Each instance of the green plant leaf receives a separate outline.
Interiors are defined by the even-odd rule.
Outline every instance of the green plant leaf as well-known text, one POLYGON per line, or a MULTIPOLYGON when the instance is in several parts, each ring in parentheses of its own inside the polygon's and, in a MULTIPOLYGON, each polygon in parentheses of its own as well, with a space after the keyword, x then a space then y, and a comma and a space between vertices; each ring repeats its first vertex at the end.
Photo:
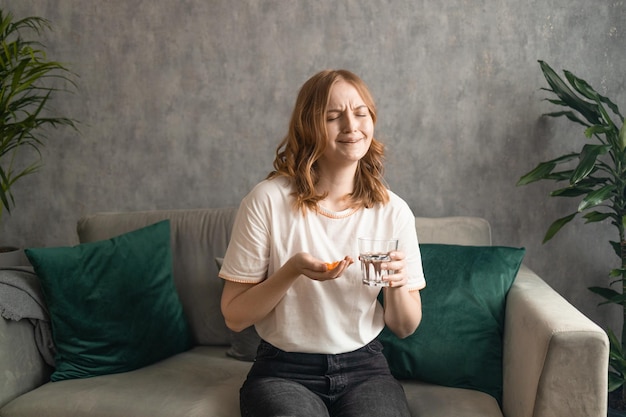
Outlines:
POLYGON ((614 370, 619 370, 617 373, 623 377, 622 371, 626 371, 626 360, 623 356, 622 352, 617 350, 611 345, 609 355, 609 363, 614 370))
POLYGON ((578 212, 576 212, 569 215, 559 219, 552 223, 543 239, 543 243, 545 243, 554 237, 562 227, 574 219, 578 212))
POLYGON ((612 289, 604 287, 589 287, 589 290, 594 293, 601 296, 602 297, 611 302, 612 302, 612 300, 616 299, 622 295, 622 294, 612 289))
POLYGON ((599 145, 585 144, 580 154, 580 161, 578 165, 575 169, 570 180, 571 184, 575 184, 588 176, 596 167, 596 161, 599 156, 607 153, 611 149, 611 145, 599 145))
POLYGON ((587 187, 571 186, 552 191, 549 196, 558 197, 576 197, 587 194, 593 190, 587 187))
POLYGON ((607 105, 615 115, 617 115, 622 121, 624 118, 619 109, 619 108, 611 99, 596 92, 598 104, 602 103, 607 105))
POLYGON ((2 202, 2 206, 6 209, 9 214, 12 203, 14 203, 14 199, 11 190, 11 186, 12 182, 10 177, 0 165, 0 201, 2 202))
POLYGON ((564 69, 564 73, 568 81, 575 89, 575 90, 586 98, 594 101, 599 100, 599 94, 584 80, 576 76, 570 71, 564 69))
POLYGON ((586 81, 576 76, 570 71, 564 70, 564 74, 571 85, 582 95, 588 99, 595 101, 602 108, 602 103, 607 105, 616 115, 621 116, 618 106, 614 103, 607 97, 600 94, 586 81))
POLYGON ((626 149, 626 123, 623 122, 621 128, 619 132, 619 138, 620 150, 623 151, 626 149))
POLYGON ((614 304, 621 305, 619 306, 625 307, 626 305, 626 294, 620 294, 620 295, 613 298, 604 302, 599 303, 599 305, 614 304))
POLYGON ((605 125, 593 125, 586 129, 584 133, 587 138, 591 138, 593 135, 598 134, 605 134, 613 131, 614 130, 610 127, 605 125))
MULTIPOLYGON (((575 197, 589 193, 599 186, 603 186, 609 182, 609 179, 604 177, 592 177, 591 175, 586 178, 582 179, 575 185, 569 185, 566 187, 552 191, 549 195, 556 197, 575 197)), ((572 177, 573 171, 565 171, 558 173, 553 173, 547 178, 557 181, 564 180, 568 180, 572 177)))
POLYGON ((609 391, 613 391, 623 385, 626 380, 626 359, 624 356, 622 346, 620 341, 611 329, 607 329, 607 333, 609 340, 610 347, 609 352, 609 374, 608 376, 609 380, 608 387, 609 391))
POLYGON ((609 242, 615 253, 620 259, 621 257, 621 247, 619 242, 613 241, 609 241, 609 242))
POLYGON ((592 207, 596 206, 600 204, 611 197, 616 189, 615 185, 610 184, 603 187, 588 194, 581 202, 578 207, 578 211, 580 212, 592 207))
POLYGON ((618 374, 614 372, 609 371, 608 380, 609 378, 608 385, 608 392, 612 392, 618 389, 623 386, 626 381, 623 377, 618 374))
MULTIPOLYGON (((584 120, 577 116, 577 114, 571 111, 561 111, 559 112, 554 112, 544 113, 543 116, 553 117, 557 117, 566 116, 570 120, 574 122, 578 123, 586 127, 590 124, 584 121, 584 120)), ((566 105, 560 101, 547 100, 555 104, 557 104, 566 105)))
POLYGON ((611 329, 607 329, 607 334, 609 341, 612 354, 617 354, 615 355, 624 357, 623 356, 622 346, 621 343, 615 334, 611 329))
POLYGON ((612 215, 611 213, 606 213, 595 211, 587 213, 586 214, 582 216, 586 219, 586 223, 598 222, 603 221, 608 218, 613 216, 612 215))
POLYGON ((601 115, 597 108, 597 104, 586 101, 580 98, 554 70, 546 63, 540 60, 539 63, 542 71, 546 80, 552 89, 552 92, 557 95, 562 102, 567 106, 579 112, 591 125, 600 124, 601 115))
POLYGON ((604 133, 612 138, 612 133, 618 129, 602 104, 605 104, 617 115, 622 119, 618 106, 607 97, 600 94, 588 83, 584 80, 576 76, 569 71, 564 71, 565 76, 569 82, 575 89, 578 92, 586 98, 595 101, 598 107, 597 108, 600 113, 602 118, 604 121, 604 131, 596 133, 604 133))
MULTIPOLYGON (((567 171, 563 171, 553 172, 549 174, 544 178, 542 179, 549 180, 553 180, 557 182, 562 181, 569 181, 572 175, 573 171, 574 170, 565 170, 567 171)), ((576 185, 577 186, 581 185, 580 184, 580 183, 576 185)))
POLYGON ((603 297, 606 301, 601 302, 597 305, 614 304, 620 305, 622 306, 626 306, 626 294, 619 293, 611 288, 601 287, 589 287, 588 289, 594 293, 603 297))
POLYGON ((516 185, 519 186, 528 184, 539 180, 546 179, 551 179, 550 177, 554 168, 555 168, 557 164, 561 164, 580 157, 580 153, 570 153, 557 158, 552 159, 552 160, 539 163, 535 168, 522 176, 518 181, 516 185))
POLYGON ((524 185, 540 180, 545 179, 552 171, 556 167, 556 163, 552 162, 543 162, 538 164, 536 168, 525 174, 518 180, 516 186, 524 185))
POLYGON ((611 392, 615 391, 617 389, 623 385, 624 385, 624 378, 618 375, 614 372, 609 372, 609 386, 608 391, 611 392))

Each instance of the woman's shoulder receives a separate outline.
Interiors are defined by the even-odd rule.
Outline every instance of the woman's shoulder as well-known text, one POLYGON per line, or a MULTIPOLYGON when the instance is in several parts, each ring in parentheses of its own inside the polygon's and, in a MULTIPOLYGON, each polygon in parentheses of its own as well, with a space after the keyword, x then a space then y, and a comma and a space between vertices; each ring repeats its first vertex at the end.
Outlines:
POLYGON ((376 216, 381 216, 393 219, 400 217, 413 216, 412 210, 406 201, 398 195, 387 189, 389 200, 385 203, 379 202, 369 208, 365 208, 364 213, 369 213, 376 216))
POLYGON ((408 204, 404 199, 394 192, 388 189, 387 192, 388 192, 389 200, 388 205, 387 203, 388 208, 393 209, 399 209, 403 210, 410 209, 408 204))
POLYGON ((277 177, 270 179, 266 179, 256 184, 243 200, 249 202, 256 201, 261 201, 274 202, 278 200, 290 198, 292 188, 290 180, 286 177, 277 177))
POLYGON ((283 192, 291 193, 291 181, 286 177, 281 176, 263 180, 258 183, 253 187, 249 193, 249 195, 264 195, 270 193, 285 193, 283 192))
POLYGON ((378 211, 379 215, 395 220, 404 219, 403 221, 409 221, 415 217, 412 210, 407 202, 397 194, 390 190, 388 190, 389 201, 385 204, 380 203, 374 206, 374 209, 378 211))

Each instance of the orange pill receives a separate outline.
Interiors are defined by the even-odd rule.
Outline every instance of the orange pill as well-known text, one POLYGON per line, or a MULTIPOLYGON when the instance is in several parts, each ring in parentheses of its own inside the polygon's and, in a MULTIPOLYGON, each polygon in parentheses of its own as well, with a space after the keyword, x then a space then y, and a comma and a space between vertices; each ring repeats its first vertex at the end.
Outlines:
POLYGON ((340 262, 341 261, 334 261, 336 262, 326 263, 328 270, 332 270, 337 267, 340 262))

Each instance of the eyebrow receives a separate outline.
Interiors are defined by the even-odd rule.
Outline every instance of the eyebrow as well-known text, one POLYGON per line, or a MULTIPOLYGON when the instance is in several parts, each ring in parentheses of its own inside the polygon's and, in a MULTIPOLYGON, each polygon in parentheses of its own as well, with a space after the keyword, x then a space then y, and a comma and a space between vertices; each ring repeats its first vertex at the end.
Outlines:
MULTIPOLYGON (((368 109, 368 106, 364 104, 355 108, 354 111, 364 109, 362 108, 368 109)), ((342 112, 342 110, 340 109, 329 109, 328 108, 327 113, 337 112, 338 113, 342 112)))

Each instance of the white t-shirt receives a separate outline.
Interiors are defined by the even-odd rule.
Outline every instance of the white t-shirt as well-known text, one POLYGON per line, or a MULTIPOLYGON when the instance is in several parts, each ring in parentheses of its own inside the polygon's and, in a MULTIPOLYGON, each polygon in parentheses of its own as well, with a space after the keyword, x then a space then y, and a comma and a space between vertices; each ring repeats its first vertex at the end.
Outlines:
POLYGON ((237 214, 232 235, 219 276, 224 279, 244 283, 258 283, 270 276, 297 252, 306 252, 325 262, 340 260, 348 255, 356 261, 338 279, 321 282, 302 276, 298 278, 272 312, 256 324, 257 333, 265 340, 284 351, 332 354, 348 352, 358 349, 373 340, 384 327, 383 309, 377 298, 380 288, 362 285, 357 243, 358 236, 399 238, 399 249, 405 252, 409 279, 408 290, 420 290, 425 284, 415 226, 415 218, 408 205, 393 192, 389 192, 390 200, 386 205, 377 205, 370 209, 349 210, 339 213, 307 211, 306 216, 293 208, 292 186, 287 178, 279 177, 258 184, 242 201, 237 214))

